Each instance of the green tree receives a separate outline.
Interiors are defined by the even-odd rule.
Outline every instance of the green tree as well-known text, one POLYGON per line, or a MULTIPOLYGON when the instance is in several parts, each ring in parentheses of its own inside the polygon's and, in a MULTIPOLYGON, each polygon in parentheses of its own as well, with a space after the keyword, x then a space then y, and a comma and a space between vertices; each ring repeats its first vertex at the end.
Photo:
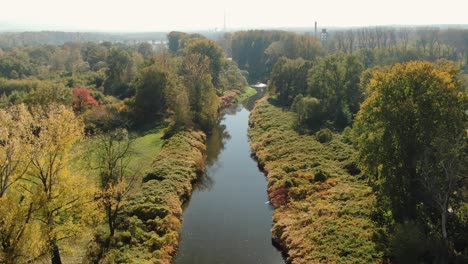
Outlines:
POLYGON ((25 103, 29 105, 36 105, 47 106, 52 104, 56 104, 71 105, 73 100, 73 96, 72 89, 64 87, 65 86, 50 83, 46 82, 42 82, 34 89, 28 93, 25 99, 25 103))
POLYGON ((181 44, 182 39, 188 36, 188 34, 181 32, 179 32, 173 31, 169 33, 167 37, 168 39, 168 44, 169 50, 170 50, 174 53, 178 52, 179 49, 182 43, 181 44))
POLYGON ((136 83, 135 108, 140 120, 144 122, 152 122, 163 115, 167 107, 167 95, 170 90, 174 89, 176 82, 174 74, 156 65, 153 65, 143 69, 140 73, 136 83))
POLYGON ((109 230, 109 238, 106 244, 108 248, 117 228, 117 218, 121 211, 121 206, 128 192, 132 187, 136 179, 136 173, 130 169, 129 164, 133 153, 132 144, 126 129, 117 129, 97 135, 95 139, 96 147, 92 152, 92 159, 97 164, 90 164, 98 171, 100 184, 100 189, 97 196, 99 200, 99 204, 104 210, 109 230))
POLYGON ((359 167, 379 186, 379 196, 385 211, 389 211, 397 222, 402 223, 407 220, 415 220, 428 229, 438 233, 447 241, 447 216, 449 208, 455 209, 457 205, 455 193, 459 191, 462 174, 466 169, 466 135, 467 117, 464 112, 466 108, 466 93, 460 92, 460 83, 457 79, 458 70, 445 62, 435 65, 428 62, 412 62, 404 64, 398 64, 390 68, 375 71, 366 88, 368 95, 357 116, 354 128, 358 135, 357 139, 359 167), (431 214, 435 211, 439 216, 431 214))
POLYGON ((219 101, 216 94, 216 90, 212 83, 209 66, 210 66, 210 61, 208 57, 198 53, 196 53, 185 56, 181 66, 180 72, 183 80, 183 85, 184 85, 190 100, 190 111, 192 115, 194 123, 198 124, 206 131, 210 131, 212 127, 216 122, 219 101))
POLYGON ((104 83, 104 92, 107 94, 113 95, 121 97, 127 97, 132 95, 131 87, 131 82, 135 79, 136 75, 136 64, 131 54, 121 48, 113 47, 110 51, 107 61, 108 68, 106 72, 107 78, 104 83))
POLYGON ((356 113, 362 100, 362 92, 360 89, 360 75, 363 69, 359 61, 352 55, 337 54, 328 56, 318 62, 310 71, 308 77, 309 94, 314 97, 320 100, 325 116, 323 121, 328 120, 333 123, 336 128, 343 128, 350 124, 352 120, 352 114, 356 113))
POLYGON ((145 42, 138 45, 138 53, 140 53, 146 61, 152 58, 154 54, 153 46, 149 43, 145 42))
POLYGON ((209 60, 209 66, 211 77, 212 77, 213 85, 217 86, 220 84, 219 79, 223 64, 224 53, 220 46, 213 41, 208 39, 202 38, 197 38, 188 43, 184 50, 185 54, 200 54, 207 57, 209 60))
POLYGON ((278 95, 278 99, 280 103, 284 106, 289 107, 292 103, 296 95, 301 94, 307 94, 307 80, 308 72, 312 67, 312 61, 306 61, 300 58, 295 60, 289 59, 285 57, 281 57, 275 65, 272 72, 270 81, 269 85, 270 89, 278 95))

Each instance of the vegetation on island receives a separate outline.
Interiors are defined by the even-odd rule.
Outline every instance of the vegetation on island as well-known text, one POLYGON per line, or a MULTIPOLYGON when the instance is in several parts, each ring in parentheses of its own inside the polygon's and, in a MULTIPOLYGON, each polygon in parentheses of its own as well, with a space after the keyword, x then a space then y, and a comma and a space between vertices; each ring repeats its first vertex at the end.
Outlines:
POLYGON ((383 254, 375 238, 378 233, 378 227, 371 218, 376 202, 376 197, 364 179, 354 176, 353 165, 353 157, 355 151, 342 135, 330 132, 329 138, 323 140, 311 135, 302 135, 293 129, 297 114, 282 109, 265 99, 261 99, 251 113, 249 124, 249 134, 252 149, 260 165, 265 171, 268 183, 268 192, 270 200, 275 208, 274 223, 272 230, 274 239, 288 254, 288 260, 292 263, 338 263, 343 262, 366 263, 379 263, 383 261, 383 254))

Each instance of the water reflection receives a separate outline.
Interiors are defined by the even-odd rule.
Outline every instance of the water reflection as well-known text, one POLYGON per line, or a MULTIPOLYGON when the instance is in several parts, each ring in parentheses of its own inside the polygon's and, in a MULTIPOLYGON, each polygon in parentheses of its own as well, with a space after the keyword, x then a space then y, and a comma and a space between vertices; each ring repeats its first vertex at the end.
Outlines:
MULTIPOLYGON (((223 151, 225 147, 225 143, 232 137, 227 130, 226 126, 223 122, 225 121, 227 115, 234 115, 242 110, 242 106, 237 105, 232 107, 225 109, 223 114, 212 131, 208 136, 206 142, 207 149, 206 166, 211 167, 211 171, 214 175, 217 170, 217 166, 213 166, 215 161, 217 161, 219 154, 223 151)), ((206 191, 210 191, 214 184, 214 179, 205 173, 194 183, 193 188, 195 190, 206 191)), ((242 104, 246 109, 251 110, 258 99, 262 98, 265 94, 265 89, 263 88, 258 89, 256 94, 246 99, 242 104)))
POLYGON ((285 264, 281 254, 271 243, 272 210, 269 205, 265 203, 268 199, 266 191, 266 180, 262 172, 258 169, 257 164, 251 157, 247 134, 249 111, 254 101, 260 94, 241 105, 228 109, 221 120, 219 125, 207 139, 208 155, 207 171, 200 181, 197 188, 193 193, 189 206, 184 212, 180 246, 179 251, 174 261, 175 264, 236 264, 240 263, 271 264, 285 264))

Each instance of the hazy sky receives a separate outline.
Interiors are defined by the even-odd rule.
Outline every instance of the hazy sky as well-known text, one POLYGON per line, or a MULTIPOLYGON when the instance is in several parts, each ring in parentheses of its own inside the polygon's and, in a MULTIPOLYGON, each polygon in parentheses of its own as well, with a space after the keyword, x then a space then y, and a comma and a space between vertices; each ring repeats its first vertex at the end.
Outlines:
POLYGON ((320 26, 357 26, 407 24, 468 24, 468 16, 466 12, 468 5, 468 0, 384 0, 324 0, 320 1, 312 0, 198 0, 191 1, 181 0, 68 0, 0 0, 0 24, 17 25, 30 30, 68 30, 135 31, 150 31, 185 30, 222 28, 224 12, 226 13, 227 27, 235 29, 285 27, 311 27, 317 20, 320 26))

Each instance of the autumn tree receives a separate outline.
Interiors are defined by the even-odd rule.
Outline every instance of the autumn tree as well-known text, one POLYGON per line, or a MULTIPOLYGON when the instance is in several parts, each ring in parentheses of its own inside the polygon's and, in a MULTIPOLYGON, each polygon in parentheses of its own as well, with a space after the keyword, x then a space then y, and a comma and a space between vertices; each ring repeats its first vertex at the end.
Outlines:
POLYGON ((76 239, 84 230, 86 215, 93 211, 93 204, 90 199, 94 188, 87 185, 87 179, 75 175, 71 175, 67 169, 67 154, 73 144, 83 136, 83 123, 75 115, 72 110, 62 105, 53 104, 47 107, 37 107, 32 112, 34 120, 34 150, 31 156, 31 166, 28 172, 29 176, 26 180, 30 183, 26 191, 34 195, 34 203, 38 203, 38 211, 35 215, 36 220, 40 222, 42 227, 42 235, 46 245, 46 252, 50 254, 53 264, 61 263, 60 248, 64 242, 76 239))
POLYGON ((75 112, 81 113, 88 109, 99 106, 99 104, 96 99, 92 96, 92 90, 86 88, 76 87, 77 88, 73 88, 73 98, 72 105, 75 112))
POLYGON ((29 166, 29 155, 31 151, 31 135, 29 129, 33 124, 32 117, 24 104, 20 105, 13 106, 8 109, 0 109, 0 191, 0 197, 2 197, 10 186, 22 178, 26 173, 29 166))
POLYGON ((32 144, 33 136, 30 130, 34 123, 31 114, 24 105, 17 105, 6 109, 0 109, 0 262, 9 263, 14 263, 31 261, 40 256, 43 245, 40 236, 40 226, 34 223, 33 215, 36 211, 37 207, 33 202, 34 197, 29 193, 24 191, 25 186, 24 183, 30 163, 30 157, 32 150, 32 144))
POLYGON ((60 248, 64 247, 66 241, 74 240, 85 231, 87 215, 93 214, 94 208, 91 196, 93 189, 85 178, 70 174, 67 170, 67 154, 71 146, 83 135, 83 124, 70 109, 62 105, 52 104, 48 106, 36 106, 29 112, 24 105, 15 106, 0 113, 2 125, 1 134, 1 155, 8 160, 8 164, 2 163, 2 197, 0 197, 0 238, 1 260, 8 263, 27 262, 35 261, 44 256, 50 256, 52 263, 61 263, 60 248), (13 128, 16 134, 11 133, 13 128))
POLYGON ((460 92, 460 83, 457 78, 458 71, 451 65, 447 63, 432 64, 428 62, 411 62, 404 64, 398 64, 390 68, 375 71, 366 88, 367 97, 356 118, 355 129, 358 133, 357 144, 359 151, 358 159, 361 169, 376 183, 383 211, 390 212, 392 217, 399 223, 409 220, 416 221, 422 226, 439 234, 444 242, 451 237, 447 232, 449 210, 457 211, 456 193, 460 191, 463 175, 466 170, 466 136, 467 117, 464 112, 466 108, 466 93, 460 92))

